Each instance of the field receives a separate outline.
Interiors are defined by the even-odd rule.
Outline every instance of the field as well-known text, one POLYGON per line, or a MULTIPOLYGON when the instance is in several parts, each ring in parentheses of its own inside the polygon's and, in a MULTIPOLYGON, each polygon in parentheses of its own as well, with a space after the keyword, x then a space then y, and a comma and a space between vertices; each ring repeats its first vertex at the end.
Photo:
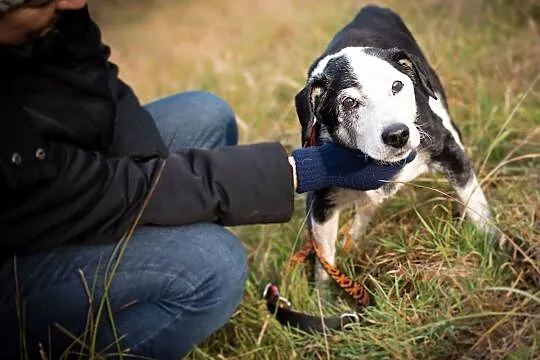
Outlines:
MULTIPOLYGON (((362 242, 348 251, 338 250, 338 266, 370 286, 378 306, 367 310, 365 323, 345 333, 306 335, 285 328, 269 317, 260 294, 267 281, 275 281, 298 310, 319 313, 318 299, 308 279, 309 267, 288 268, 288 259, 303 241, 303 197, 298 196, 294 218, 290 223, 233 228, 249 251, 250 275, 243 303, 227 325, 188 355, 191 359, 540 359, 540 175, 540 3, 533 0, 439 0, 389 1, 378 2, 399 11, 444 82, 453 116, 464 133, 464 139, 496 217, 495 222, 502 232, 522 241, 503 250, 494 247, 466 221, 460 220, 460 207, 446 181, 441 176, 425 176, 410 184, 377 212, 362 242)), ((243 143, 279 140, 290 149, 299 146, 299 127, 292 98, 303 85, 307 68, 338 29, 350 20, 364 1, 262 0, 96 1, 93 10, 113 51, 113 60, 120 65, 122 77, 133 86, 143 102, 175 92, 196 89, 210 90, 228 101, 237 114, 243 143)), ((350 310, 346 296, 336 290, 336 302, 322 302, 322 311, 328 315, 350 310)), ((351 215, 346 213, 341 222, 346 230, 351 215)))

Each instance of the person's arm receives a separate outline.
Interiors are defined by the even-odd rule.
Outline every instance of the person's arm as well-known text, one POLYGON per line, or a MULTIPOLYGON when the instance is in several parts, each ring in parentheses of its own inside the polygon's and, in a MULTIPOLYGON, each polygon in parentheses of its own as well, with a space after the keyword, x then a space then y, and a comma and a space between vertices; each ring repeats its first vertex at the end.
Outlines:
POLYGON ((57 165, 57 175, 45 183, 14 190, 12 194, 20 194, 20 199, 13 201, 16 206, 0 215, 0 226, 3 240, 21 251, 53 245, 39 243, 42 238, 54 239, 55 244, 76 241, 89 243, 114 240, 127 229, 143 204, 164 161, 163 168, 141 220, 141 224, 170 225, 185 225, 200 222, 213 222, 225 225, 241 225, 257 223, 284 222, 291 218, 293 206, 293 193, 292 170, 284 148, 278 143, 267 143, 225 148, 218 150, 189 150, 171 154, 166 160, 157 158, 140 162, 127 157, 108 159, 102 154, 88 151, 63 143, 52 143, 48 153, 57 165), (28 239, 29 243, 22 243, 17 239, 28 239))
POLYGON ((162 176, 145 213, 144 219, 152 223, 163 224, 172 224, 213 221, 226 225, 242 225, 258 223, 281 222, 290 219, 293 207, 293 171, 287 158, 287 154, 280 143, 263 143, 228 147, 212 150, 188 150, 171 154, 163 171, 162 176))

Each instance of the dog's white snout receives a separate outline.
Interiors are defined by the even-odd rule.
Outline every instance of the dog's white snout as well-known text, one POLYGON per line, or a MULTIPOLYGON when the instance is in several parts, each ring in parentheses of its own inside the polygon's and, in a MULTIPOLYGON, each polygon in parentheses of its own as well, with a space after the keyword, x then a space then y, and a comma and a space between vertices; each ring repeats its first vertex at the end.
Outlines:
POLYGON ((396 123, 389 126, 384 129, 381 136, 384 144, 396 148, 402 148, 407 144, 409 140, 410 132, 409 128, 406 124, 400 123, 396 123))

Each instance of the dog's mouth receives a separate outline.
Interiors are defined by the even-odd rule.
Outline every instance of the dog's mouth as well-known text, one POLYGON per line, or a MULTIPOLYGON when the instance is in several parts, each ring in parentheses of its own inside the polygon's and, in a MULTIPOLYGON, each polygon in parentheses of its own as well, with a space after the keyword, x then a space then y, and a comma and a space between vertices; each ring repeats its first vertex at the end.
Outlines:
POLYGON ((383 163, 398 163, 406 160, 416 152, 414 149, 410 148, 407 149, 402 149, 391 153, 381 159, 378 160, 382 162, 383 163))
POLYGON ((389 160, 391 162, 399 161, 404 159, 408 157, 408 155, 410 155, 413 150, 414 149, 403 149, 394 153, 389 160))

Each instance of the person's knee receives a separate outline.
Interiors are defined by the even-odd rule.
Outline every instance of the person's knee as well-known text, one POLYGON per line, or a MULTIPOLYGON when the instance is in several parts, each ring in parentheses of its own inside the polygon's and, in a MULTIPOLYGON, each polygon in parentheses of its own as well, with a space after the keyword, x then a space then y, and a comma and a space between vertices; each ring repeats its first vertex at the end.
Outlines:
POLYGON ((195 91, 192 95, 198 97, 203 104, 209 115, 204 119, 206 127, 221 137, 226 138, 226 145, 236 145, 238 141, 238 130, 236 117, 232 108, 224 99, 210 92, 200 91, 195 91))
POLYGON ((205 91, 191 91, 180 95, 186 97, 181 101, 183 102, 187 99, 192 103, 194 107, 201 108, 198 112, 198 124, 205 132, 213 137, 220 139, 225 139, 225 145, 236 145, 238 141, 238 130, 236 117, 232 108, 225 100, 213 93, 205 91))
MULTIPOLYGON (((139 307, 132 308, 138 313, 129 316, 150 316, 154 319, 152 335, 144 335, 135 340, 131 339, 136 345, 129 344, 134 350, 152 358, 181 358, 204 339, 224 325, 240 304, 244 291, 248 271, 246 250, 237 237, 223 227, 213 224, 197 224, 165 230, 167 234, 162 237, 163 241, 157 249, 160 258, 162 279, 166 279, 163 284, 153 288, 158 291, 158 296, 149 296, 151 302, 157 302, 157 307, 141 303, 139 307), (157 309, 165 311, 160 313, 157 309)), ((130 332, 132 327, 128 327, 126 331, 130 332)))
POLYGON ((174 150, 186 147, 213 148, 230 145, 236 145, 238 141, 238 129, 235 115, 231 107, 224 99, 212 93, 205 91, 189 91, 168 96, 149 103, 145 107, 152 115, 157 123, 168 146, 174 150))

